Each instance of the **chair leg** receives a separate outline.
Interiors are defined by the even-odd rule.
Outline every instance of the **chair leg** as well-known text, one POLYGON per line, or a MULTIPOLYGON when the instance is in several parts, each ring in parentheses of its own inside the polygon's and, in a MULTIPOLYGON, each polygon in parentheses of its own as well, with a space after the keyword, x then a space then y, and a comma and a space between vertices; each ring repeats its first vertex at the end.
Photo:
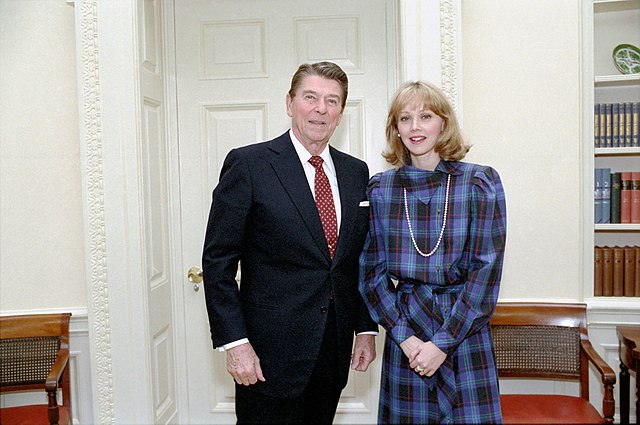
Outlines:
POLYGON ((57 425, 59 422, 59 411, 57 403, 57 396, 56 391, 47 391, 48 399, 48 413, 49 423, 52 425, 57 425))
POLYGON ((621 362, 619 375, 620 381, 620 418, 621 424, 628 424, 629 422, 630 395, 629 392, 630 376, 629 371, 625 364, 621 362))
POLYGON ((603 407, 603 414, 605 423, 614 423, 615 407, 615 400, 613 394, 613 384, 604 384, 603 407))

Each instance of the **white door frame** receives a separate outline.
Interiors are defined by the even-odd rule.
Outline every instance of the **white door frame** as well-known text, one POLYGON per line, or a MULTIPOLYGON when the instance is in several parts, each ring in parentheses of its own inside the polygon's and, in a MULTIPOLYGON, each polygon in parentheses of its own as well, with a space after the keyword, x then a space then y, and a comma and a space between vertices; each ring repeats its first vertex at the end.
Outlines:
MULTIPOLYGON (((138 30, 138 0, 67 0, 75 5, 77 66, 83 195, 88 311, 92 377, 94 422, 102 424, 127 423, 152 423, 154 415, 148 348, 145 344, 147 332, 145 291, 141 287, 143 273, 139 247, 142 230, 141 194, 139 186, 140 159, 136 147, 140 131, 138 72, 140 66, 136 43, 138 30)), ((400 80, 424 79, 440 84, 460 112, 460 52, 459 45, 461 0, 389 0, 398 2, 399 18, 399 56, 402 62, 400 80)), ((186 407, 184 373, 178 369, 178 407, 186 407)), ((178 368, 188 360, 188 353, 176 352, 178 368)), ((175 123, 169 122, 167 130, 170 138, 175 132, 175 123)), ((173 0, 145 0, 162 2, 167 11, 173 0)), ((183 317, 176 302, 174 318, 183 317)), ((175 340, 178 348, 182 337, 178 335, 175 340)), ((184 270, 176 270, 177 275, 184 275, 184 270)), ((164 25, 164 30, 171 30, 171 25, 164 25)), ((170 74, 166 85, 172 83, 170 74)))

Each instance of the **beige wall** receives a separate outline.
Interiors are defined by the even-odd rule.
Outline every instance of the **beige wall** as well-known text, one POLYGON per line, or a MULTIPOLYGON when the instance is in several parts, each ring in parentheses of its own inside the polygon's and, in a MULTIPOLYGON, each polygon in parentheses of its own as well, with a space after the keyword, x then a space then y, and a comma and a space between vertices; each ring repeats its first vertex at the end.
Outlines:
POLYGON ((473 144, 468 160, 492 165, 501 173, 507 196, 508 222, 508 242, 501 298, 516 299, 520 298, 580 300, 582 296, 581 275, 581 255, 583 247, 580 224, 581 217, 580 88, 580 2, 576 0, 462 0, 463 113, 465 133, 473 144))
MULTIPOLYGON (((508 250, 501 298, 580 299, 581 252, 580 207, 580 41, 579 0, 462 0, 463 115, 465 132, 474 146, 467 160, 493 165, 502 175, 507 193, 509 220, 508 250)), ((77 103, 74 51, 74 9, 63 0, 0 0, 0 136, 1 146, 0 187, 0 270, 1 284, 0 311, 13 310, 86 307, 77 103)))
POLYGON ((64 0, 0 0, 0 278, 0 311, 13 310, 86 307, 79 140, 75 61, 74 8, 64 0))

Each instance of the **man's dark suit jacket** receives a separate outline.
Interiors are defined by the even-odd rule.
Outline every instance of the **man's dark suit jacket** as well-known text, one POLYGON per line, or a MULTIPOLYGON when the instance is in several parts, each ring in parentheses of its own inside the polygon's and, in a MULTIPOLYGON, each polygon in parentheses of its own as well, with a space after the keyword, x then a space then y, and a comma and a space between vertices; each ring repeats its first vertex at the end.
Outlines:
POLYGON ((369 208, 359 204, 367 199, 365 191, 369 178, 367 165, 362 161, 329 147, 337 175, 341 204, 341 221, 335 257, 331 260, 316 204, 301 164, 288 132, 275 139, 232 150, 225 159, 218 184, 214 191, 203 253, 204 285, 213 346, 217 347, 247 337, 259 357, 266 382, 259 382, 253 387, 262 393, 277 397, 294 397, 301 394, 311 374, 323 337, 331 289, 334 294, 334 303, 338 328, 340 380, 343 388, 347 383, 354 333, 377 330, 358 292, 358 262, 368 228, 369 208), (235 279, 239 260, 241 271, 239 292, 235 279))

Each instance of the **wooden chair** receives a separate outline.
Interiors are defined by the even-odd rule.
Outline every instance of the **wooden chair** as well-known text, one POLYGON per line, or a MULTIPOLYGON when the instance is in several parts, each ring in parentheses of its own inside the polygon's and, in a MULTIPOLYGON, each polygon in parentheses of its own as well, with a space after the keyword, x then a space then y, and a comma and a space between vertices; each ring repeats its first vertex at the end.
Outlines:
POLYGON ((0 392, 44 389, 49 404, 41 404, 4 408, 0 409, 0 421, 1 425, 26 424, 70 424, 72 421, 70 391, 69 360, 69 330, 70 313, 44 314, 13 316, 0 316, 0 392), (59 406, 57 400, 58 389, 62 390, 63 405, 59 406))
POLYGON ((612 423, 615 409, 613 389, 616 379, 615 373, 594 349, 589 341, 586 323, 586 304, 518 303, 499 303, 491 321, 499 377, 532 378, 579 381, 580 396, 548 394, 500 394, 504 423, 543 423, 547 424, 612 423), (589 402, 589 363, 593 364, 598 372, 604 388, 603 394, 602 415, 589 402))

